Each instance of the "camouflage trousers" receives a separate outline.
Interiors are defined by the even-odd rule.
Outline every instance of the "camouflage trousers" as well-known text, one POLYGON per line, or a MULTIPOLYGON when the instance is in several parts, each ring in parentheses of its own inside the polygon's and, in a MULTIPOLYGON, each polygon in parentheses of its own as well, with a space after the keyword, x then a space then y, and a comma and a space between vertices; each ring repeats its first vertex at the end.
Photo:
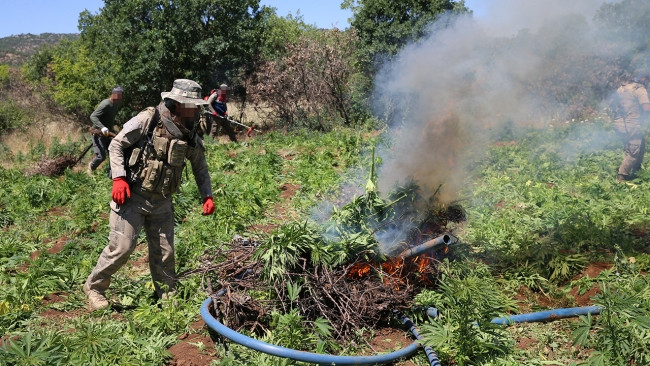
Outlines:
POLYGON ((131 197, 126 199, 125 204, 120 206, 111 200, 109 244, 103 249, 96 266, 92 271, 86 282, 90 289, 103 294, 108 288, 111 282, 111 276, 117 272, 126 262, 136 247, 138 237, 143 227, 145 228, 149 255, 149 265, 156 293, 159 297, 166 292, 175 290, 176 282, 174 251, 174 211, 171 197, 165 197, 161 195, 144 192, 136 188, 131 190, 131 197))
POLYGON ((618 170, 618 174, 628 177, 632 177, 641 167, 645 152, 645 140, 640 123, 637 122, 633 123, 620 120, 616 120, 613 126, 615 130, 624 143, 624 158, 618 170))

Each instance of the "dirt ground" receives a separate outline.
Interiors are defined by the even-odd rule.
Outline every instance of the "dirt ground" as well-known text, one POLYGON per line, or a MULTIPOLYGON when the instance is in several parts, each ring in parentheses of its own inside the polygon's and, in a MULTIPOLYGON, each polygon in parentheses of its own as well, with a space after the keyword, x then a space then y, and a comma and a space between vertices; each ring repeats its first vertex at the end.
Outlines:
MULTIPOLYGON (((570 306, 589 306, 593 305, 592 297, 601 292, 597 284, 595 284, 583 294, 579 294, 579 289, 575 285, 568 293, 568 298, 572 303, 568 304, 562 303, 542 292, 535 292, 524 286, 519 289, 515 297, 518 302, 518 306, 520 313, 524 313, 531 312, 531 304, 536 304, 548 308, 554 308, 570 306)), ((612 263, 597 262, 595 263, 590 263, 583 271, 580 275, 575 276, 574 281, 584 277, 591 278, 596 278, 602 271, 612 268, 612 263)))
MULTIPOLYGON (((408 334, 403 330, 391 328, 382 328, 375 331, 373 338, 368 342, 368 346, 377 354, 391 352, 401 349, 411 344, 414 340, 406 335, 408 334)), ((400 366, 416 366, 413 362, 406 360, 396 364, 400 366)))
POLYGON ((215 344, 209 336, 203 335, 201 331, 207 328, 203 320, 199 320, 191 325, 189 333, 185 333, 179 337, 180 342, 173 346, 168 350, 174 355, 168 366, 208 366, 213 361, 218 359, 215 349, 215 344))
MULTIPOLYGON (((212 361, 218 360, 218 356, 215 350, 215 345, 210 337, 202 334, 201 329, 205 330, 206 326, 202 319, 191 325, 191 331, 179 337, 180 342, 173 346, 169 350, 174 357, 167 366, 209 366, 212 361)), ((371 355, 396 351, 409 345, 413 342, 413 339, 409 338, 404 330, 389 328, 382 328, 375 331, 373 336, 368 342, 369 351, 364 355, 371 355)), ((401 366, 416 366, 413 362, 407 360, 395 364, 401 366)))

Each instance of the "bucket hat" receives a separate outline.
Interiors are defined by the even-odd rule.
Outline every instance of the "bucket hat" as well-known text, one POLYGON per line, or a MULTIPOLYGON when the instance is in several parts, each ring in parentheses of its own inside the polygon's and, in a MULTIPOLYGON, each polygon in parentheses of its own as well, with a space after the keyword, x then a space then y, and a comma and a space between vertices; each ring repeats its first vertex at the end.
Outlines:
POLYGON ((208 103, 202 99, 202 88, 197 82, 187 79, 176 79, 170 92, 162 92, 161 95, 162 99, 171 99, 181 103, 192 103, 198 106, 205 105, 208 103))

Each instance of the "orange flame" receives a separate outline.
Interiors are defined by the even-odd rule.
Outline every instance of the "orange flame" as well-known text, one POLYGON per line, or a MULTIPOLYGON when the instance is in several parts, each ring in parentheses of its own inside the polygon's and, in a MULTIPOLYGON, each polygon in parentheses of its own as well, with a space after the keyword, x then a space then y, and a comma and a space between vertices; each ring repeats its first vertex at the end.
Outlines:
POLYGON ((361 262, 356 262, 351 268, 348 273, 348 277, 351 278, 361 278, 365 276, 370 273, 371 269, 372 268, 370 264, 361 262))
POLYGON ((432 265, 436 259, 430 255, 425 254, 408 258, 397 257, 391 258, 382 263, 362 262, 356 262, 350 268, 347 274, 348 278, 355 279, 360 279, 369 275, 373 269, 377 272, 380 272, 384 284, 388 285, 398 291, 409 282, 409 278, 419 281, 423 284, 428 285, 434 284, 432 275, 435 271, 435 266, 432 265))
POLYGON ((393 258, 381 264, 383 271, 390 275, 393 275, 397 272, 404 266, 404 260, 401 258, 393 258))
POLYGON ((421 258, 420 256, 416 262, 417 264, 417 270, 419 273, 423 273, 428 270, 429 264, 431 263, 431 259, 430 258, 426 256, 422 256, 421 258))

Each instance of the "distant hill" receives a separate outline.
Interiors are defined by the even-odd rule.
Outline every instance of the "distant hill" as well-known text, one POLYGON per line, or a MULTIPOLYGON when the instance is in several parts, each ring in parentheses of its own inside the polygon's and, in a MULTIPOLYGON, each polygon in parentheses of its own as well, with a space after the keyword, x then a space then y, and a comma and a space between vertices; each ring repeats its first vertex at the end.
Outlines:
POLYGON ((57 44, 64 39, 76 39, 80 34, 65 34, 43 33, 39 35, 29 34, 23 34, 0 38, 0 64, 21 65, 43 45, 53 45, 57 44))

